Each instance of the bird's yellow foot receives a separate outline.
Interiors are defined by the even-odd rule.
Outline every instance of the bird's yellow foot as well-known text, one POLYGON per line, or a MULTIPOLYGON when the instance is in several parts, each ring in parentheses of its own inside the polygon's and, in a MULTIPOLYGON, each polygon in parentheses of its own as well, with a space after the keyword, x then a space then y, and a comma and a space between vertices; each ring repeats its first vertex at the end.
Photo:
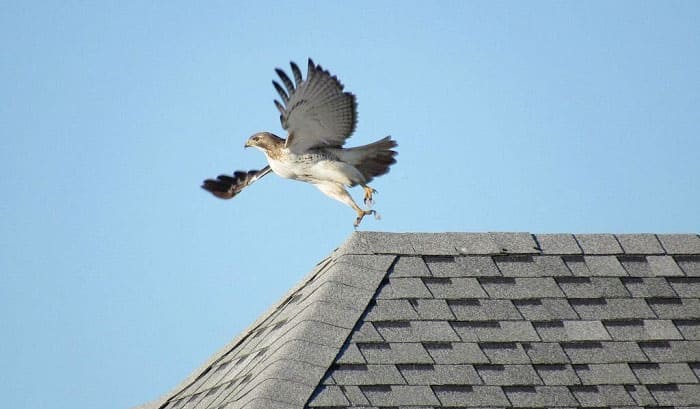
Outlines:
POLYGON ((364 216, 369 215, 374 215, 376 219, 380 218, 379 214, 374 210, 360 210, 357 212, 358 216, 354 224, 354 228, 357 228, 361 222, 364 216))
POLYGON ((374 203, 373 198, 373 194, 378 192, 376 190, 370 187, 365 185, 363 188, 365 193, 364 196, 364 203, 369 207, 371 207, 374 203))

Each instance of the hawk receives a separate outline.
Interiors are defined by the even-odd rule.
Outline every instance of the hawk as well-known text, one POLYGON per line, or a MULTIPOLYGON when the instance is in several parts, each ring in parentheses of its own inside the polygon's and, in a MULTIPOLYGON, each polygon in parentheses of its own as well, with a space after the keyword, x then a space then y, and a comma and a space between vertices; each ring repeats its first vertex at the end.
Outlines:
POLYGON ((284 139, 270 132, 259 132, 252 135, 245 143, 245 147, 254 147, 263 152, 269 164, 260 170, 237 171, 230 175, 221 175, 214 179, 206 179, 201 187, 221 199, 231 199, 252 183, 272 172, 281 177, 313 184, 324 194, 351 207, 358 214, 353 227, 359 226, 364 216, 371 214, 378 218, 376 211, 369 209, 373 203, 373 195, 377 191, 368 185, 375 177, 386 174, 395 161, 397 143, 388 136, 370 144, 349 148, 342 147, 354 131, 357 121, 357 104, 354 94, 343 91, 344 87, 337 78, 309 59, 306 79, 303 79, 300 69, 294 62, 290 63, 294 82, 281 68, 275 70, 284 86, 273 80, 273 85, 282 101, 274 100, 275 105, 279 111, 282 126, 288 133, 288 137, 284 139), (357 186, 363 187, 365 209, 359 207, 345 188, 357 186))

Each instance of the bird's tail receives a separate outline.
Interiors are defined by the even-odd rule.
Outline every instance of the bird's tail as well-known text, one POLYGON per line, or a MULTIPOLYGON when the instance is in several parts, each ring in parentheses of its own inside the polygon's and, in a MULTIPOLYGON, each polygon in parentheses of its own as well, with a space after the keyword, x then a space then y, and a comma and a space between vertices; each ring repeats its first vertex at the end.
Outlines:
POLYGON ((392 140, 390 136, 369 144, 343 150, 344 160, 354 166, 361 172, 365 179, 365 183, 368 183, 375 177, 388 173, 390 166, 396 162, 395 157, 398 153, 391 149, 398 146, 396 141, 392 140))

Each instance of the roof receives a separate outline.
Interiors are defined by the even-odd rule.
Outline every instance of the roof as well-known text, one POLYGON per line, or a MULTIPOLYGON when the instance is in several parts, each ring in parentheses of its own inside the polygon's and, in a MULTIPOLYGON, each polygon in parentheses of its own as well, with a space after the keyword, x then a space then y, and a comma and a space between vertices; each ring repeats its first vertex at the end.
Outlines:
POLYGON ((358 407, 377 408, 498 407, 601 407, 700 406, 700 239, 699 235, 471 233, 388 233, 364 232, 353 234, 340 248, 322 262, 278 303, 177 388, 143 408, 228 408, 269 409, 358 407))

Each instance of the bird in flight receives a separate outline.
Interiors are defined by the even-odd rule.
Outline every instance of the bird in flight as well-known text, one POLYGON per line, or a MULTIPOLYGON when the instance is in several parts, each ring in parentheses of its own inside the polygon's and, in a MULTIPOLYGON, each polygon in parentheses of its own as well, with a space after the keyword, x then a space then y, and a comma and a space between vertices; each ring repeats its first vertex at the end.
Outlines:
POLYGON ((344 87, 337 78, 309 59, 306 79, 303 79, 300 69, 294 62, 290 63, 294 81, 280 68, 275 69, 284 87, 274 80, 273 85, 282 101, 274 100, 275 105, 279 111, 282 126, 288 133, 286 140, 270 132, 259 132, 252 135, 245 143, 245 147, 254 147, 263 152, 269 164, 260 170, 237 171, 230 175, 220 175, 215 179, 206 179, 201 187, 221 199, 231 199, 248 186, 271 172, 281 177, 313 184, 324 194, 351 207, 358 214, 353 227, 358 226, 365 215, 378 215, 375 210, 371 210, 375 190, 367 184, 375 178, 388 172, 395 159, 397 143, 388 136, 370 144, 344 149, 343 144, 354 132, 357 121, 357 104, 354 94, 343 91, 344 87), (357 186, 363 187, 365 210, 359 206, 345 188, 357 186))

